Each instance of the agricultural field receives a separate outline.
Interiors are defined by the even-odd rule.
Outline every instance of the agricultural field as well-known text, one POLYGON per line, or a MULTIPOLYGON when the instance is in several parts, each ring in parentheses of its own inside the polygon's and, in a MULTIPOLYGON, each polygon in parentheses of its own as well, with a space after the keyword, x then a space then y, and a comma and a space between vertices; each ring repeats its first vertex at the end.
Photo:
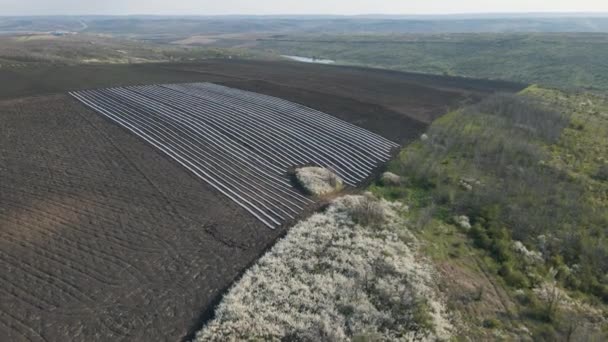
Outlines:
POLYGON ((140 141, 63 94, 49 97, 29 98, 3 102, 0 107, 2 118, 0 215, 2 280, 0 339, 13 341, 28 340, 34 341, 75 339, 128 340, 146 340, 162 335, 175 339, 186 334, 188 327, 197 323, 197 318, 222 290, 278 233, 267 228, 227 199, 209 189, 197 179, 140 141))
MULTIPOLYGON (((190 337, 209 317, 224 291, 287 230, 288 224, 272 229, 175 160, 125 128, 69 96, 68 91, 89 100, 129 109, 133 114, 156 105, 177 112, 197 96, 211 96, 210 89, 222 89, 222 99, 243 103, 253 91, 262 95, 249 105, 285 106, 288 100, 315 113, 324 112, 344 121, 339 130, 353 129, 351 123, 390 141, 404 144, 420 136, 431 120, 464 103, 474 103, 496 91, 517 91, 523 87, 517 84, 333 66, 311 66, 295 63, 214 60, 187 64, 105 65, 46 67, 0 70, 4 81, 0 91, 0 172, 0 263, 3 270, 0 303, 0 340, 20 341, 91 340, 155 340, 160 336, 173 341, 190 337), (158 93, 158 87, 139 86, 122 89, 90 91, 86 89, 186 82, 209 82, 232 88, 205 85, 166 90, 180 100, 158 93), (144 104, 134 90, 155 98, 144 104)), ((276 163, 311 162, 305 158, 296 160, 295 154, 276 163)), ((219 160, 220 150, 208 149, 208 160, 219 160)), ((344 155, 365 157, 349 144, 344 155)), ((255 113, 239 113, 238 120, 248 121, 255 113)), ((280 141, 260 136, 259 144, 280 141)), ((285 143, 295 140, 291 135, 282 136, 285 143)), ((352 178, 352 183, 357 186, 363 178, 352 178)), ((236 112, 234 108, 223 108, 220 112, 236 112)), ((173 125, 175 135, 183 129, 173 125)))
POLYGON ((165 153, 218 191, 232 200, 270 228, 274 228, 301 213, 311 201, 297 192, 289 182, 288 171, 296 166, 317 165, 329 169, 348 185, 356 186, 372 174, 373 170, 391 158, 391 152, 400 146, 380 136, 318 111, 277 98, 206 83, 196 83, 118 88, 70 93, 78 100, 124 127, 165 153))

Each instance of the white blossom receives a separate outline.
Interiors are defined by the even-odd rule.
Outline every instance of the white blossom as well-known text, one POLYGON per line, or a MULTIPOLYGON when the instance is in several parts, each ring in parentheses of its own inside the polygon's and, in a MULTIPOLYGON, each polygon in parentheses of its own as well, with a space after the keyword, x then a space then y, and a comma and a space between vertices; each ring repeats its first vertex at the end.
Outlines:
POLYGON ((216 317, 198 333, 196 341, 280 340, 287 337, 308 341, 348 341, 357 336, 372 335, 384 341, 415 340, 432 340, 449 338, 452 327, 445 313, 445 308, 434 291, 432 267, 417 254, 415 238, 408 238, 408 245, 396 233, 408 233, 399 214, 394 211, 402 205, 380 201, 386 214, 384 227, 372 229, 353 222, 350 207, 360 201, 361 196, 346 196, 337 200, 323 213, 316 214, 295 226, 232 287, 216 310, 216 317), (416 323, 413 317, 416 304, 422 299, 426 300, 434 332, 416 323))
POLYGON ((319 167, 304 167, 296 170, 296 176, 301 185, 309 192, 314 195, 325 195, 340 190, 343 186, 343 181, 331 171, 327 169, 319 167))

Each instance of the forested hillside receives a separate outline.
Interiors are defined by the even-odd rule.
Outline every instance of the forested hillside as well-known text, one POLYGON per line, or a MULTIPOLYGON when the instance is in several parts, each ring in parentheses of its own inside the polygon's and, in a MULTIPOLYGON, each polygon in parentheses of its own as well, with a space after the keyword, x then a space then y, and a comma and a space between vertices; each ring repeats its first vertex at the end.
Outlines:
POLYGON ((405 71, 465 76, 469 77, 499 79, 529 83, 538 83, 551 86, 567 88, 591 88, 608 89, 608 34, 577 33, 567 34, 502 34, 482 33, 477 34, 405 35, 312 35, 279 37, 259 40, 257 48, 278 54, 325 58, 334 60, 338 63, 359 65, 405 71))

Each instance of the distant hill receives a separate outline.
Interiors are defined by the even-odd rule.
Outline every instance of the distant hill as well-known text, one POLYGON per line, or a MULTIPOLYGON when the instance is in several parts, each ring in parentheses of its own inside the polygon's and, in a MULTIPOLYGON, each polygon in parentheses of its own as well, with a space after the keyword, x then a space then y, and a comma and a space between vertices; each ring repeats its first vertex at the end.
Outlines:
POLYGON ((0 17, 0 32, 32 31, 75 30, 82 29, 85 22, 88 32, 135 35, 158 34, 186 35, 200 33, 286 32, 331 33, 424 33, 523 32, 608 32, 608 14, 574 13, 569 14, 534 13, 532 14, 472 14, 437 16, 402 16, 380 15, 350 16, 173 16, 83 16, 23 17, 0 17))

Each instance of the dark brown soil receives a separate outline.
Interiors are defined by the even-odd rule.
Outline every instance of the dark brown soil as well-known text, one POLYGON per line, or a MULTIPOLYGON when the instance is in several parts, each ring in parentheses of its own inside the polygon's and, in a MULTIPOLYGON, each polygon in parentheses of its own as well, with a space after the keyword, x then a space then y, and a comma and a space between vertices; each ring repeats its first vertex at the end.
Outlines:
POLYGON ((229 200, 137 138, 63 94, 45 95, 69 90, 128 84, 209 81, 286 98, 329 113, 377 132, 395 141, 406 142, 422 134, 429 120, 464 101, 473 101, 495 90, 513 91, 517 86, 492 82, 445 78, 350 68, 326 67, 300 64, 233 61, 212 61, 204 63, 180 65, 101 66, 0 70, 0 98, 21 97, 0 102, 0 268, 0 341, 63 341, 70 340, 107 341, 180 340, 192 333, 227 288, 286 229, 270 230, 229 200))
POLYGON ((448 77, 353 67, 343 67, 292 62, 233 60, 210 60, 205 62, 174 64, 104 65, 42 67, 17 69, 0 69, 0 98, 10 98, 58 93, 75 90, 127 85, 179 82, 194 82, 207 81, 281 97, 329 113, 378 133, 397 142, 405 143, 429 123, 449 110, 468 102, 474 102, 491 93, 504 91, 511 92, 523 89, 524 85, 510 82, 481 80, 458 77, 448 77))
POLYGON ((1 266, 0 337, 1 341, 32 340, 64 341, 69 340, 177 340, 187 334, 201 313, 243 269, 282 232, 268 229, 230 201, 136 138, 65 96, 51 96, 0 103, 1 120, 0 153, 0 262, 1 266))

